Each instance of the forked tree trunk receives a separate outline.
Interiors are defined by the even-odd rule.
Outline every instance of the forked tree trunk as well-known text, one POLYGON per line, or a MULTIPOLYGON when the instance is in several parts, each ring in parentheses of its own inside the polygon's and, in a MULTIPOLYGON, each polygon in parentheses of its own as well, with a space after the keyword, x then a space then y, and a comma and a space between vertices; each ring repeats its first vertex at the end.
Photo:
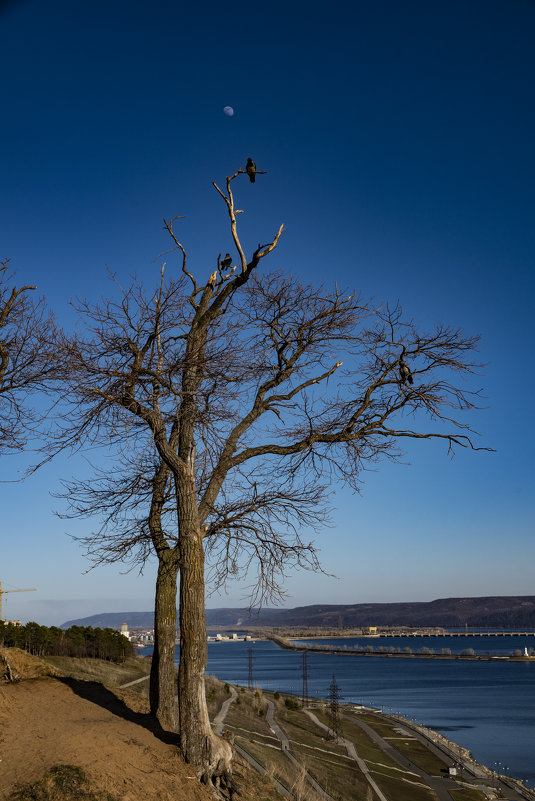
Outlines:
POLYGON ((151 714, 158 719, 163 728, 178 732, 179 728, 179 715, 176 695, 175 674, 176 610, 178 555, 170 550, 159 554, 155 602, 154 649, 151 666, 150 683, 150 706, 151 714))

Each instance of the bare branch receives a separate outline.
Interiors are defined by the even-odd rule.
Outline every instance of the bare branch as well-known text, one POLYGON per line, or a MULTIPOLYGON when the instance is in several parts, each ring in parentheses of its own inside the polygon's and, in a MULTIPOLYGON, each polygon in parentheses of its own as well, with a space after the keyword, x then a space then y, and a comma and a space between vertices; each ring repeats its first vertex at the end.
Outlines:
POLYGON ((50 390, 57 375, 53 354, 54 324, 51 316, 46 310, 44 300, 31 297, 29 293, 37 288, 31 284, 18 287, 13 284, 14 276, 7 273, 9 260, 3 260, 0 269, 0 453, 22 448, 27 439, 42 431, 42 425, 46 417, 46 411, 37 412, 31 401, 32 396, 39 394, 44 397, 50 390))

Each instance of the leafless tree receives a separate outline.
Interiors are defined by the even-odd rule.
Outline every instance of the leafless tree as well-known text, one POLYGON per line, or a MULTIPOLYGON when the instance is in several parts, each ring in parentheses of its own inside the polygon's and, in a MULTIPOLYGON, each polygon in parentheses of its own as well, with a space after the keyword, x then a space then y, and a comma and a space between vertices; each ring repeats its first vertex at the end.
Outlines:
POLYGON ((32 293, 37 287, 28 285, 17 287, 14 282, 14 274, 9 272, 9 259, 0 262, 0 454, 22 449, 28 438, 36 433, 38 423, 43 421, 44 404, 39 412, 32 403, 33 396, 48 391, 56 369, 51 357, 50 344, 52 340, 53 323, 42 298, 34 299, 32 293))
POLYGON ((136 435, 143 441, 149 431, 159 458, 172 476, 180 589, 179 719, 181 749, 186 761, 198 765, 204 779, 228 761, 228 750, 211 731, 204 694, 203 676, 207 657, 205 609, 205 553, 225 556, 224 568, 215 563, 216 579, 223 580, 243 542, 265 543, 268 550, 276 545, 271 526, 291 496, 305 514, 312 487, 338 479, 358 489, 364 467, 383 458, 397 459, 404 439, 442 439, 450 452, 459 446, 475 449, 471 429, 459 414, 476 406, 477 398, 464 381, 473 371, 477 339, 443 326, 421 333, 412 322, 403 320, 401 308, 376 308, 352 293, 303 285, 294 278, 278 273, 260 274, 259 265, 277 247, 283 227, 265 245, 260 244, 247 258, 239 237, 232 185, 241 171, 227 178, 225 191, 214 185, 226 207, 237 263, 232 269, 222 269, 220 255, 201 280, 190 268, 173 220, 164 224, 182 263, 180 277, 167 279, 163 271, 158 289, 147 293, 137 280, 116 299, 94 304, 84 301, 77 306, 87 332, 64 340, 60 352, 69 374, 72 408, 65 436, 79 446, 105 434, 112 447, 136 435), (248 511, 255 508, 254 538, 246 541, 248 511), (414 383, 407 382, 400 373, 400 361, 408 366, 414 383))

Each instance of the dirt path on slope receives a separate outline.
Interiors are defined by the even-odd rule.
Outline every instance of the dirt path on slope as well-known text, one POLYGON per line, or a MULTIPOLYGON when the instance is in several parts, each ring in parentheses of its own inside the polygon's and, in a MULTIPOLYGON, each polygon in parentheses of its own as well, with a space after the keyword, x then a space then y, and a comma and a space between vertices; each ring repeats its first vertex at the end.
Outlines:
POLYGON ((155 727, 147 715, 145 702, 122 692, 113 693, 100 684, 65 678, 39 678, 0 686, 0 799, 6 799, 17 785, 38 781, 55 764, 70 764, 82 767, 96 789, 109 793, 122 801, 212 801, 212 795, 196 781, 194 768, 183 763, 173 742, 173 735, 155 727))

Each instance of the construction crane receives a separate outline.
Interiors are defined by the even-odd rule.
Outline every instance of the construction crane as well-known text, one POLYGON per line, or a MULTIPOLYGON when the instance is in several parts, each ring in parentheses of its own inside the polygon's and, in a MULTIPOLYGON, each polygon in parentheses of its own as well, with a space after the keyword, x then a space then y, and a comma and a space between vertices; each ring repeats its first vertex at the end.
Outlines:
POLYGON ((0 581, 0 621, 2 621, 3 620, 2 615, 2 598, 3 594, 9 593, 12 592, 17 592, 36 591, 36 588, 24 589, 22 589, 2 590, 2 584, 0 581))

